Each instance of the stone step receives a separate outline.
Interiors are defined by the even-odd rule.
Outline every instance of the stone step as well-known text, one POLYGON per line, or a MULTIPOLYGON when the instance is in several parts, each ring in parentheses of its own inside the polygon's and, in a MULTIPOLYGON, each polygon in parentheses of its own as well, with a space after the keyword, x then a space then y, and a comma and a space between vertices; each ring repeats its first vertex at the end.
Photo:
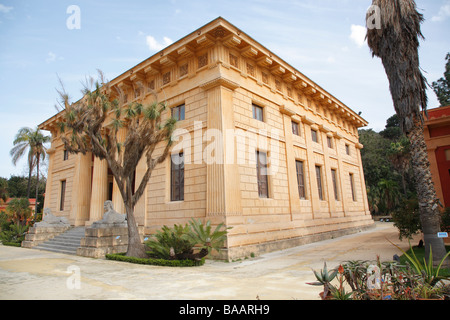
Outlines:
POLYGON ((68 254, 76 254, 77 250, 80 246, 81 240, 85 235, 85 227, 78 227, 69 230, 59 235, 36 246, 35 249, 56 252, 68 254))

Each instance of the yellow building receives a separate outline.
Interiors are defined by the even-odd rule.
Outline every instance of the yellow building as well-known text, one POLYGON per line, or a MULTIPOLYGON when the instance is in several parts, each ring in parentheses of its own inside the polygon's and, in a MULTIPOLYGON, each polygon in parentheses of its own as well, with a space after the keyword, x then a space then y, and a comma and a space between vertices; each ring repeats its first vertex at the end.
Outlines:
MULTIPOLYGON (((148 235, 165 225, 185 223, 192 217, 231 227, 223 254, 229 259, 281 249, 359 231, 374 225, 368 207, 360 150, 363 146, 358 141, 358 128, 368 125, 366 121, 336 98, 270 51, 222 18, 217 18, 112 80, 110 85, 121 89, 128 101, 152 102, 155 90, 159 98, 166 101, 173 116, 179 119, 175 135, 180 137, 172 152, 172 157, 155 169, 144 193, 135 210, 139 224, 148 235)), ((88 226, 102 218, 104 200, 112 200, 117 212, 125 212, 106 162, 89 155, 68 155, 58 135, 56 124, 59 114, 39 125, 41 129, 51 131, 53 139, 51 148, 44 209, 49 207, 54 215, 67 217, 73 226, 88 226)), ((146 165, 142 162, 136 170, 136 182, 141 177, 146 165)))

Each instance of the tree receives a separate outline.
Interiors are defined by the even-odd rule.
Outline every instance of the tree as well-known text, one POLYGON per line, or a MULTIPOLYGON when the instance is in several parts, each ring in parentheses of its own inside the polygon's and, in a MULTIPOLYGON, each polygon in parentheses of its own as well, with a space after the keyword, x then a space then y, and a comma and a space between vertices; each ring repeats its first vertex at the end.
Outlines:
POLYGON ((26 198, 15 198, 10 201, 6 210, 7 213, 10 218, 14 224, 19 224, 23 226, 27 224, 27 220, 30 218, 31 212, 29 200, 26 198))
POLYGON ((400 194, 398 185, 395 181, 387 179, 381 179, 378 184, 378 188, 380 193, 380 201, 383 205, 383 207, 386 211, 384 212, 389 214, 392 213, 392 209, 399 203, 400 198, 400 194))
MULTIPOLYGON (((426 81, 420 69, 418 52, 419 38, 423 38, 420 26, 423 21, 423 15, 419 13, 414 0, 373 0, 371 8, 378 8, 378 17, 380 24, 379 28, 368 28, 367 33, 368 44, 373 56, 380 57, 388 78, 395 111, 398 116, 401 128, 411 142, 411 155, 417 191, 421 221, 426 251, 425 257, 429 256, 430 248, 432 249, 434 262, 440 261, 446 254, 443 240, 436 235, 440 230, 440 221, 439 202, 432 181, 423 130, 423 121, 422 110, 427 111, 426 81)), ((367 14, 367 22, 373 14, 370 10, 367 14)))
POLYGON ((399 139, 404 136, 404 135, 400 127, 398 117, 396 114, 387 119, 385 129, 382 131, 380 131, 380 135, 387 139, 394 141, 398 140, 399 139))
POLYGON ((0 200, 4 202, 6 202, 8 198, 8 183, 6 179, 0 177, 0 200))
POLYGON ((17 133, 13 142, 14 147, 10 150, 10 154, 12 157, 12 161, 14 165, 17 165, 17 162, 21 159, 29 148, 28 157, 28 166, 29 172, 27 192, 27 198, 31 197, 30 196, 30 185, 32 172, 34 168, 34 160, 33 153, 31 150, 31 138, 33 130, 27 127, 22 127, 17 133))
POLYGON ((10 156, 11 154, 13 164, 16 165, 28 149, 28 162, 29 172, 27 192, 27 198, 30 198, 30 192, 32 171, 36 166, 37 172, 36 198, 35 216, 37 214, 38 200, 39 170, 40 162, 45 160, 46 156, 46 149, 45 144, 51 141, 51 137, 43 135, 39 128, 33 129, 27 127, 23 127, 18 132, 13 142, 14 146, 10 151, 10 156))
POLYGON ((432 83, 432 86, 435 93, 440 103, 441 108, 442 107, 450 105, 450 53, 447 53, 446 58, 447 63, 446 61, 444 76, 438 80, 432 83))
POLYGON ((124 105, 124 94, 119 90, 115 91, 105 80, 101 71, 99 71, 99 82, 91 78, 85 84, 82 97, 77 103, 70 103, 63 86, 59 93, 61 98, 62 120, 59 124, 61 139, 69 152, 86 154, 90 152, 101 160, 106 160, 116 182, 125 205, 128 224, 128 243, 127 256, 146 257, 145 247, 140 238, 134 213, 135 206, 142 195, 156 165, 162 163, 169 154, 172 142, 171 138, 175 127, 176 120, 171 117, 163 123, 162 116, 167 104, 156 101, 146 106, 139 102, 124 105), (138 187, 133 189, 134 174, 138 163, 145 155, 147 169, 138 187), (163 144, 163 152, 154 156, 155 148, 163 144), (122 135, 125 131, 123 139, 119 136, 119 130, 122 135))
POLYGON ((35 220, 38 213, 38 207, 39 185, 39 173, 41 158, 43 162, 46 157, 46 153, 47 149, 45 145, 46 143, 50 142, 51 138, 49 136, 45 136, 41 133, 39 129, 35 130, 37 131, 32 132, 30 144, 32 153, 35 160, 36 166, 36 179, 37 179, 35 191, 35 200, 36 198, 35 207, 35 215, 35 220))
POLYGON ((396 142, 391 143, 388 153, 389 158, 394 167, 400 175, 401 179, 404 196, 407 197, 408 193, 407 182, 407 177, 410 167, 411 162, 410 159, 410 143, 407 137, 404 136, 396 142))

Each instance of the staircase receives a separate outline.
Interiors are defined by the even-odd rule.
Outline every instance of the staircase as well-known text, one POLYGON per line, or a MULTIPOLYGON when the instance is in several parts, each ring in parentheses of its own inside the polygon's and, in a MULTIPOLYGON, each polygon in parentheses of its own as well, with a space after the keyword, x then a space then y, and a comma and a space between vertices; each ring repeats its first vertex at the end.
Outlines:
POLYGON ((81 239, 85 237, 85 227, 75 227, 61 234, 34 247, 35 249, 56 252, 60 253, 76 255, 77 254, 77 250, 80 246, 81 239))

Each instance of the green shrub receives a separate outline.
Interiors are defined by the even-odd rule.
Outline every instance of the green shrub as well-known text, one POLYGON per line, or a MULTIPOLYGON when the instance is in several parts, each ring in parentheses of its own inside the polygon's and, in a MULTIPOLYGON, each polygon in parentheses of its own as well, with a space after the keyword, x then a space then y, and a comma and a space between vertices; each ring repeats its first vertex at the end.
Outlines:
POLYGON ((415 197, 404 201, 399 208, 392 213, 392 218, 394 222, 394 226, 398 227, 399 233, 399 239, 402 240, 403 238, 412 239, 412 236, 416 234, 421 231, 421 225, 419 209, 418 201, 415 197))
POLYGON ((175 256, 180 254, 192 252, 195 243, 191 243, 186 237, 190 230, 187 224, 184 227, 180 225, 176 225, 172 228, 165 226, 159 231, 155 234, 153 239, 146 241, 145 244, 150 250, 150 256, 163 259, 171 259, 171 248, 175 256))
POLYGON ((192 219, 184 226, 175 224, 172 228, 165 226, 153 236, 153 238, 145 242, 150 251, 149 253, 152 258, 157 258, 171 260, 199 260, 208 255, 212 249, 219 250, 223 245, 226 239, 227 229, 221 230, 224 225, 221 222, 213 231, 210 220, 203 224, 198 220, 192 219), (201 251, 194 254, 194 248, 201 251))
POLYGON ((144 258, 129 257, 125 256, 125 253, 121 253, 119 254, 107 254, 105 259, 111 260, 120 261, 138 264, 151 265, 161 266, 174 267, 189 267, 200 266, 205 263, 205 258, 197 261, 191 260, 168 260, 164 259, 144 258))
POLYGON ((15 243, 19 246, 24 239, 26 233, 28 229, 28 226, 23 226, 19 224, 13 224, 9 225, 9 230, 4 230, 0 232, 0 241, 5 245, 11 245, 15 243))

